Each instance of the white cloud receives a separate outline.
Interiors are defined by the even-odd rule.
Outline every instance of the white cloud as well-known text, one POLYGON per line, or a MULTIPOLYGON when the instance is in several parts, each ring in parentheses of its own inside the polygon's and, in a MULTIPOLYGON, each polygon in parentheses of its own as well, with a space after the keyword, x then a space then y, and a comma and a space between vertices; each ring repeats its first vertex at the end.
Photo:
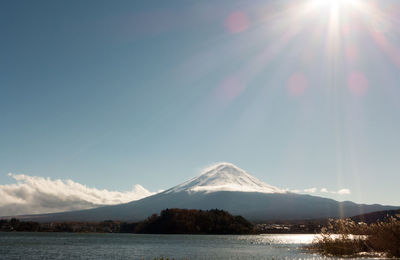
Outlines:
POLYGON ((343 195, 347 195, 351 193, 352 192, 348 189, 341 189, 337 191, 337 194, 343 195))
POLYGON ((51 213, 64 211, 86 209, 104 205, 120 204, 140 199, 155 194, 150 192, 138 184, 134 186, 131 191, 120 192, 116 191, 111 191, 104 189, 100 190, 69 180, 62 180, 58 179, 54 180, 47 178, 10 173, 9 175, 17 181, 17 184, 0 185, 0 216, 26 214, 51 213))
POLYGON ((294 189, 286 189, 284 190, 289 192, 296 193, 310 193, 308 194, 323 193, 333 194, 342 195, 347 195, 351 194, 351 191, 348 189, 344 188, 337 191, 330 191, 326 188, 321 188, 319 189, 315 187, 311 187, 313 188, 302 189, 304 190, 294 189))
POLYGON ((304 190, 305 193, 315 193, 318 189, 314 187, 313 188, 305 189, 304 190))

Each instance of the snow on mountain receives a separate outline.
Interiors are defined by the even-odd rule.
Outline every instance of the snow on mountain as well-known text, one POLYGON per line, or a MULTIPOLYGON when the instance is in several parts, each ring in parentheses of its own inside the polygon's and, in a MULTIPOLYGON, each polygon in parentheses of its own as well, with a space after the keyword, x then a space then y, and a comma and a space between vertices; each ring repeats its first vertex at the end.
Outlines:
POLYGON ((136 200, 150 196, 154 194, 155 194, 155 192, 151 192, 143 187, 142 185, 138 184, 137 184, 133 186, 132 193, 137 195, 135 196, 138 197, 134 199, 136 200))
POLYGON ((263 193, 286 193, 278 188, 263 182, 234 165, 230 163, 219 163, 204 170, 201 175, 181 184, 174 187, 164 192, 165 193, 175 193, 185 191, 189 193, 198 192, 203 192, 208 193, 222 191, 256 192, 263 193))

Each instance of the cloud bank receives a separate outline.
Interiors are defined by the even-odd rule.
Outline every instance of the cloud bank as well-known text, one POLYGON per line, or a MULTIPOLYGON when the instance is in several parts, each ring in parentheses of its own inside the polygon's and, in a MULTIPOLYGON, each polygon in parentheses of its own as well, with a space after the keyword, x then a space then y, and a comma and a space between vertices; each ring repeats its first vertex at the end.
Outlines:
POLYGON ((134 186, 131 191, 120 192, 116 191, 110 191, 105 189, 101 190, 95 188, 91 188, 87 186, 68 179, 64 180, 57 179, 55 180, 48 178, 9 173, 9 176, 16 180, 17 184, 0 185, 0 216, 5 216, 27 214, 31 214, 50 213, 91 208, 103 205, 109 205, 125 203, 143 198, 154 194, 138 184, 134 186))
POLYGON ((301 190, 298 189, 294 190, 287 189, 287 191, 295 193, 313 193, 311 194, 318 193, 325 193, 343 195, 347 195, 351 194, 351 192, 350 190, 345 188, 337 190, 338 191, 330 191, 326 188, 323 188, 319 189, 315 187, 311 187, 313 188, 309 188, 301 190))

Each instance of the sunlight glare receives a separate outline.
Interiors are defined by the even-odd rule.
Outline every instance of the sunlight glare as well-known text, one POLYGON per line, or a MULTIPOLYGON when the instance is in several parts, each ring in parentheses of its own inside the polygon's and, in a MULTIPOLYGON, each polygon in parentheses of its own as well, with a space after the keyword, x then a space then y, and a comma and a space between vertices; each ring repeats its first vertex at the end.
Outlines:
POLYGON ((323 7, 336 8, 340 8, 345 7, 351 5, 355 5, 359 4, 360 0, 312 0, 313 4, 316 6, 323 7))
POLYGON ((314 10, 325 11, 330 12, 331 14, 335 13, 338 14, 340 10, 347 10, 353 8, 362 9, 363 7, 361 0, 310 0, 309 3, 309 7, 314 10))

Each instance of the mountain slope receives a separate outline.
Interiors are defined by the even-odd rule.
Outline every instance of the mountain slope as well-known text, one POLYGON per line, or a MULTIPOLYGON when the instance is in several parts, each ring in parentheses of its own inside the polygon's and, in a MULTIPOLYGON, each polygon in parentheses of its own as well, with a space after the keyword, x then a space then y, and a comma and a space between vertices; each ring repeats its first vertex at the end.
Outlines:
POLYGON ((248 192, 240 192, 221 191, 209 193, 198 193, 190 194, 186 192, 180 192, 167 194, 163 193, 154 195, 141 200, 119 205, 101 207, 95 209, 51 214, 31 216, 27 218, 39 221, 101 221, 110 219, 114 220, 137 221, 142 220, 155 213, 157 213, 166 208, 207 209, 222 209, 227 211, 234 215, 241 215, 246 218, 253 221, 274 220, 285 220, 314 219, 332 217, 348 217, 375 211, 395 209, 396 207, 376 205, 361 205, 350 202, 338 202, 334 200, 314 196, 289 193, 285 194, 272 194, 248 192))
POLYGON ((395 209, 398 207, 375 205, 362 205, 351 202, 340 202, 330 199, 314 196, 284 192, 277 188, 262 182, 232 164, 222 163, 208 169, 200 176, 165 191, 143 199, 120 205, 107 206, 94 209, 60 213, 28 216, 25 217, 37 221, 94 221, 113 220, 136 221, 142 220, 153 214, 157 213, 166 208, 206 209, 221 209, 229 211, 232 215, 241 215, 246 218, 253 221, 277 220, 314 219, 332 217, 348 217, 375 211, 395 209))

